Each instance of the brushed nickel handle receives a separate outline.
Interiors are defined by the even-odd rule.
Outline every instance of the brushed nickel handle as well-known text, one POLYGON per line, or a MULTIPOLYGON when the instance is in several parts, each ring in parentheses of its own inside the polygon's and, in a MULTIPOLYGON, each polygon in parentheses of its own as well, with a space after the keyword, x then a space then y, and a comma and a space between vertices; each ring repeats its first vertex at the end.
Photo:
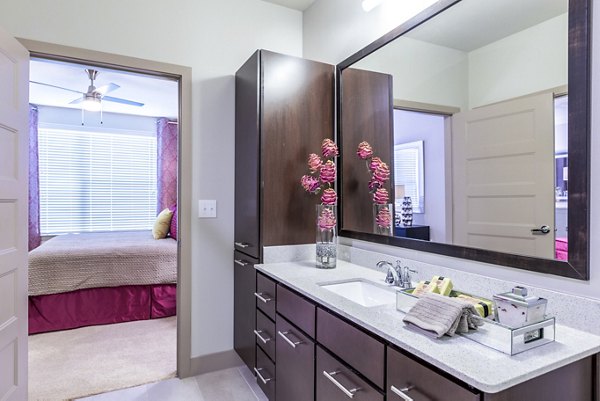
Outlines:
POLYGON ((248 248, 249 246, 249 244, 242 242, 234 242, 234 245, 239 247, 242 248, 248 248))
POLYGON ((254 334, 265 344, 269 341, 273 340, 270 338, 265 338, 260 334, 264 332, 261 330, 254 330, 254 334))
POLYGON ((531 233, 534 235, 545 235, 549 233, 550 233, 551 229, 548 225, 543 225, 539 228, 531 229, 531 233))
POLYGON ((254 370, 257 375, 259 378, 265 385, 273 379, 271 378, 265 378, 260 372, 264 369, 262 368, 256 368, 255 366, 254 370))
POLYGON ((283 332, 279 331, 278 330, 278 335, 284 339, 292 348, 296 348, 297 345, 302 344, 302 341, 297 341, 295 342, 288 338, 287 335, 291 333, 288 331, 283 332))
POLYGON ((234 263, 235 263, 241 266, 245 266, 249 264, 249 263, 242 260, 234 259, 234 263))
POLYGON ((342 372, 336 371, 328 373, 327 371, 323 371, 323 375, 329 380, 337 387, 348 397, 352 399, 354 396, 356 392, 360 390, 360 388, 356 388, 348 389, 333 377, 334 376, 342 372))
POLYGON ((408 401, 415 401, 411 397, 406 394, 404 394, 414 388, 414 386, 410 386, 399 389, 392 385, 390 389, 395 394, 402 398, 403 400, 408 401))
POLYGON ((263 293, 257 293, 255 292, 254 294, 256 298, 263 302, 263 303, 267 303, 273 300, 271 299, 273 298, 266 298, 262 295, 267 295, 263 293))

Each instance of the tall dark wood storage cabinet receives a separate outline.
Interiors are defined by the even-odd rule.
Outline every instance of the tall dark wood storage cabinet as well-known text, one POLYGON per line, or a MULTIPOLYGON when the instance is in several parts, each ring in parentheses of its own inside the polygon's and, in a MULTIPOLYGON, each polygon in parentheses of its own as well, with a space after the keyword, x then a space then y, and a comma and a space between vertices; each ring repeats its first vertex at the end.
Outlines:
MULTIPOLYGON (((247 300, 256 292, 255 283, 243 269, 252 269, 253 264, 262 262, 263 246, 289 245, 313 243, 315 239, 315 206, 319 201, 318 197, 306 193, 300 186, 300 178, 308 172, 307 159, 310 153, 320 154, 322 139, 333 138, 334 126, 334 66, 262 50, 257 50, 237 72, 235 78, 236 95, 235 172, 235 231, 234 235, 236 260, 244 259, 242 263, 234 263, 235 270, 234 333, 234 348, 252 371, 255 366, 256 354, 249 351, 256 342, 255 328, 256 304, 247 300)), ((264 346, 260 340, 258 346, 264 346)))

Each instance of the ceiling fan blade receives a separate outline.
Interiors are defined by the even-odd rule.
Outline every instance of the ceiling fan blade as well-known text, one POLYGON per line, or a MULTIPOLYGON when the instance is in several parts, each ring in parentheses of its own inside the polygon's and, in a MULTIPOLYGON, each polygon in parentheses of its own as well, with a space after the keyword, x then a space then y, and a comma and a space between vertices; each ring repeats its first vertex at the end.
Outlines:
POLYGON ((109 83, 109 84, 101 86, 94 91, 97 93, 101 93, 99 94, 104 95, 117 89, 121 87, 120 86, 116 84, 112 83, 109 83))
POLYGON ((84 98, 82 97, 80 97, 68 103, 71 104, 78 104, 82 102, 84 98))
POLYGON ((80 94, 84 94, 83 92, 62 87, 45 83, 41 82, 34 81, 30 81, 30 83, 51 87, 68 91, 80 94))
POLYGON ((107 96, 103 96, 102 99, 103 101, 107 101, 129 105, 133 106, 140 107, 144 106, 144 103, 137 102, 125 99, 118 98, 107 96))

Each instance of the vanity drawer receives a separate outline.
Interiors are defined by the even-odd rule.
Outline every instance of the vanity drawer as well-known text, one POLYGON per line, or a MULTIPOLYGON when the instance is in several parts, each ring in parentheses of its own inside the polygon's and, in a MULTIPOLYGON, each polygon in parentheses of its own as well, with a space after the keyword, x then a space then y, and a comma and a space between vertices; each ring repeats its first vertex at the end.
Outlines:
POLYGON ((275 360, 275 323, 266 317, 261 311, 257 311, 256 320, 256 328, 254 332, 256 339, 256 344, 273 360, 275 360))
POLYGON ((257 275, 256 287, 256 291, 255 295, 257 308, 263 312, 274 321, 275 319, 276 297, 276 283, 259 272, 257 275))
POLYGON ((275 401, 275 365, 267 356, 260 347, 256 346, 256 367, 254 368, 257 382, 259 386, 270 401, 275 401))
POLYGON ((317 341, 328 349, 341 359, 374 383, 380 388, 384 389, 385 345, 368 334, 362 331, 321 309, 317 307, 317 341))
POLYGON ((415 401, 444 401, 448 400, 457 401, 476 401, 480 400, 480 395, 472 392, 464 387, 447 379, 439 374, 395 350, 388 347, 387 352, 387 401, 401 401, 411 399, 415 401))
POLYGON ((317 345, 316 394, 316 401, 345 401, 349 398, 359 401, 384 401, 384 395, 378 390, 362 379, 344 364, 332 356, 321 347, 317 345))
POLYGON ((312 338, 315 338, 315 314, 316 308, 314 304, 297 294, 279 284, 277 286, 277 312, 285 317, 312 338))

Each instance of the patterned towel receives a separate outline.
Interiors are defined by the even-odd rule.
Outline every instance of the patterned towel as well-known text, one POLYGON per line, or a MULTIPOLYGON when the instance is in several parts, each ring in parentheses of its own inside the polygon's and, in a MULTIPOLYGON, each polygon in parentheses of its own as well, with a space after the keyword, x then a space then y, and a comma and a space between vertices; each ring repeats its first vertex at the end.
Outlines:
POLYGON ((435 294, 425 294, 419 300, 404 317, 403 321, 433 334, 438 338, 444 335, 453 336, 456 332, 461 333, 465 333, 472 329, 476 329, 484 323, 478 315, 473 305, 457 298, 452 298, 435 294))

